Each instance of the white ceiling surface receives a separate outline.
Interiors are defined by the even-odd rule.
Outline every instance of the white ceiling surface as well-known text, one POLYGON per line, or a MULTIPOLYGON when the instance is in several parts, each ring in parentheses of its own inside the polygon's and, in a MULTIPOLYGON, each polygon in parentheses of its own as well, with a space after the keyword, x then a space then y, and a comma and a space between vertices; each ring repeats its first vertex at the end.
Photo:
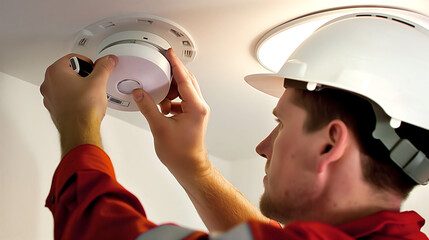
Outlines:
MULTIPOLYGON (((70 51, 75 35, 86 26, 107 17, 125 14, 148 14, 170 19, 185 28, 191 35, 196 43, 198 52, 195 60, 187 66, 197 77, 206 100, 211 107, 212 112, 208 130, 207 143, 210 154, 229 161, 257 157, 254 149, 258 142, 266 136, 274 125, 271 111, 275 107, 276 99, 258 92, 246 84, 243 79, 244 75, 267 71, 258 64, 254 51, 256 44, 265 32, 286 21, 302 15, 321 10, 346 6, 377 5, 403 8, 429 15, 429 0, 371 0, 367 1, 351 0, 331 0, 327 1, 315 0, 199 0, 122 0, 95 0, 91 1, 81 0, 40 0, 36 1, 18 0, 0 0, 0 71, 14 76, 37 85, 41 85, 46 67, 70 51)), ((109 114, 148 130, 147 122, 138 113, 131 113, 109 110, 109 114)))

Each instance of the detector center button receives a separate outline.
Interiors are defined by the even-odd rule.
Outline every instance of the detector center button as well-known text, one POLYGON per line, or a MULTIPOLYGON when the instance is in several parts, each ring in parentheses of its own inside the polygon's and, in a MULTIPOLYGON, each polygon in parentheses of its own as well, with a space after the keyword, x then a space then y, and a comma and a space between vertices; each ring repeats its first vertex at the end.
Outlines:
POLYGON ((133 90, 138 88, 142 88, 142 87, 138 81, 130 79, 127 79, 120 81, 117 86, 117 87, 119 91, 120 92, 124 94, 131 94, 133 90))

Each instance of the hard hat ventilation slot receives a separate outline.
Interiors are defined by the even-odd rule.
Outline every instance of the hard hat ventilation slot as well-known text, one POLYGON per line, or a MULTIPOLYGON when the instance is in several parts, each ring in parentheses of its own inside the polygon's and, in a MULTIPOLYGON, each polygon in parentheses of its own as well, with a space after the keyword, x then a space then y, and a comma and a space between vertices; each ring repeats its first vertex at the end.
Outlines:
POLYGON ((393 21, 400 22, 401 23, 409 26, 415 28, 415 26, 411 24, 404 21, 398 19, 392 18, 393 21))
POLYGON ((356 17, 371 17, 374 15, 368 14, 358 14, 360 15, 356 15, 356 17))
POLYGON ((354 15, 357 17, 374 17, 386 19, 395 21, 406 25, 410 27, 415 28, 415 25, 414 25, 403 20, 401 20, 396 18, 392 18, 387 16, 379 15, 363 14, 354 15))
POLYGON ((389 18, 387 16, 377 15, 375 16, 377 17, 387 19, 389 18))

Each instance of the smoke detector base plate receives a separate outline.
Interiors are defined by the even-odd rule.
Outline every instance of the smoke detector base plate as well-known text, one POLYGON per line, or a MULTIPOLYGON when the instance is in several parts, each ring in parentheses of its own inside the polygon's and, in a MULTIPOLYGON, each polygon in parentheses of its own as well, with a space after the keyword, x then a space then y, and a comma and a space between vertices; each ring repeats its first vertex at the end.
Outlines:
POLYGON ((157 104, 164 99, 168 92, 171 81, 171 73, 170 66, 164 55, 169 48, 172 48, 181 61, 185 64, 194 60, 196 53, 196 49, 195 44, 189 33, 179 25, 169 20, 155 16, 147 15, 128 15, 107 18, 90 25, 85 28, 78 33, 71 49, 72 52, 86 56, 94 61, 99 58, 111 54, 118 56, 119 60, 118 64, 108 80, 107 89, 108 106, 115 109, 125 111, 137 111, 138 109, 132 98, 131 93, 135 88, 142 88, 150 94, 157 104))

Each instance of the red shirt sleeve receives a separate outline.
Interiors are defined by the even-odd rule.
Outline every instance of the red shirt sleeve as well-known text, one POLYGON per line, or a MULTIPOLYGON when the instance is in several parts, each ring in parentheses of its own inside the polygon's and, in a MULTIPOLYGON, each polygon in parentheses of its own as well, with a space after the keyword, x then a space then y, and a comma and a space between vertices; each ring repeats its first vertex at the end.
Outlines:
POLYGON ((69 152, 62 160, 54 174, 51 189, 46 201, 46 205, 52 212, 54 219, 54 239, 135 239, 139 234, 148 230, 156 226, 155 224, 147 220, 144 210, 137 198, 118 183, 115 176, 113 167, 109 157, 103 150, 93 145, 81 145, 69 152))

